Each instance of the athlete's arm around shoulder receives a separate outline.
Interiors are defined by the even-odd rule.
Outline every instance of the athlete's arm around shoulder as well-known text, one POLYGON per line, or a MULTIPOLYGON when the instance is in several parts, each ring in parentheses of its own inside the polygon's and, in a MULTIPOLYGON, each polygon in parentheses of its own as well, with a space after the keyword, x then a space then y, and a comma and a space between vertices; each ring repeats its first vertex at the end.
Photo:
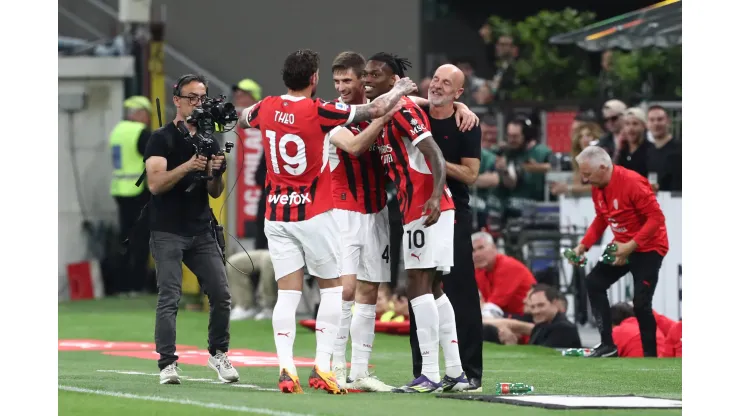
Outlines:
POLYGON ((384 127, 392 119, 394 114, 403 107, 403 101, 399 100, 390 112, 381 117, 376 119, 365 129, 355 136, 351 131, 344 127, 339 126, 334 128, 329 134, 330 141, 337 147, 355 156, 358 156, 367 150, 374 143, 384 127))
POLYGON ((404 96, 413 93, 417 88, 413 81, 408 77, 401 79, 396 76, 396 80, 392 90, 377 97, 369 104, 355 106, 355 113, 352 122, 360 122, 378 118, 383 116, 390 112, 399 100, 404 96))

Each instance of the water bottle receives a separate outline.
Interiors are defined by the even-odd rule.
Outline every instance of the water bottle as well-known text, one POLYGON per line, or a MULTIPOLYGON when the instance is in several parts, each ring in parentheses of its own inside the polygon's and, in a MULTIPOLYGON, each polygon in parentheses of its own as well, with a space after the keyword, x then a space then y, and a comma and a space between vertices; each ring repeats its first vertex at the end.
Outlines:
POLYGON ((564 251, 563 256, 568 260, 574 263, 576 266, 581 267, 585 267, 587 261, 586 260, 585 256, 577 256, 574 250, 569 248, 564 251))
MULTIPOLYGON (((613 264, 616 259, 616 256, 612 253, 616 253, 617 248, 616 244, 612 243, 611 243, 607 246, 605 251, 601 257, 601 261, 607 264, 613 264)), ((627 259, 625 263, 625 264, 629 264, 629 259, 627 259)))
POLYGON ((497 383, 496 388, 496 395, 522 395, 534 392, 534 387, 523 383, 497 383))
POLYGON ((592 352, 592 349, 588 348, 571 348, 562 351, 562 356, 581 357, 589 356, 592 352))

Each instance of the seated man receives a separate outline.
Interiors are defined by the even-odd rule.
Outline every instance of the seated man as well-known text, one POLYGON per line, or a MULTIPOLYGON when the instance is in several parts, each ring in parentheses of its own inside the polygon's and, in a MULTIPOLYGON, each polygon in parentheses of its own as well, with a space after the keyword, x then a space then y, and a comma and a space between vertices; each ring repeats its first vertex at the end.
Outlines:
POLYGON ((276 302, 277 289, 272 262, 268 250, 253 250, 248 253, 238 252, 227 258, 228 262, 226 268, 230 288, 232 296, 232 307, 230 319, 234 321, 254 318, 259 320, 272 318, 272 310, 276 302), (255 303, 255 299, 251 276, 251 272, 259 272, 258 292, 260 299, 258 308, 255 303))
POLYGON ((670 357, 682 357, 682 321, 677 321, 673 326, 667 335, 666 340, 668 346, 667 350, 669 350, 671 354, 670 357))
POLYGON ((501 317, 507 314, 522 314, 524 310, 524 301, 527 297, 528 292, 536 282, 530 270, 523 264, 514 258, 498 253, 492 236, 485 232, 477 232, 472 235, 473 245, 473 258, 476 271, 476 280, 484 303, 482 309, 484 316, 492 316, 501 317))
MULTIPOLYGON (((611 307, 611 314, 613 339, 617 347, 618 357, 644 357, 639 326, 632 305, 626 302, 622 302, 616 304, 611 307)), ((659 357, 673 356, 672 348, 666 342, 666 338, 658 327, 656 330, 656 343, 659 357)))
POLYGON ((576 325, 568 321, 563 311, 565 297, 557 289, 545 284, 538 284, 533 288, 529 298, 529 306, 532 316, 532 323, 516 319, 506 319, 484 318, 484 338, 487 331, 485 326, 490 325, 497 327, 500 336, 502 331, 506 333, 511 332, 518 337, 529 336, 528 344, 544 346, 555 348, 581 348, 581 341, 576 325))

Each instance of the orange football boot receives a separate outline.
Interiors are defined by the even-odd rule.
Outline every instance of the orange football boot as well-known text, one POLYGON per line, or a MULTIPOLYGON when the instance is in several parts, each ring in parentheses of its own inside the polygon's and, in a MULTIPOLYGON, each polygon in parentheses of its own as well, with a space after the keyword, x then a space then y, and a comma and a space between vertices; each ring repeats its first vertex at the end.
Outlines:
POLYGON ((309 378, 309 386, 315 389, 322 389, 326 391, 330 394, 347 394, 347 390, 339 387, 333 372, 321 372, 315 365, 309 378))
POLYGON ((280 391, 284 393, 300 394, 304 393, 300 385, 299 379, 296 375, 290 374, 286 369, 282 369, 279 378, 278 386, 280 391))

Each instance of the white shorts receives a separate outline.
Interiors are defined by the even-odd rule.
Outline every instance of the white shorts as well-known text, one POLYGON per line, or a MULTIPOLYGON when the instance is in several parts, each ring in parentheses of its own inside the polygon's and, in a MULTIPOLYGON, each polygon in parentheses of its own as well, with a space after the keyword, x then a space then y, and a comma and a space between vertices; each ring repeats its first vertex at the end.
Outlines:
POLYGON ((342 244, 339 226, 331 210, 304 221, 294 222, 281 222, 265 220, 265 234, 267 238, 269 251, 277 280, 306 266, 310 275, 325 279, 333 279, 341 276, 341 250, 342 244))
POLYGON ((427 228, 423 227, 426 215, 403 226, 404 230, 402 246, 403 248, 405 269, 427 269, 434 268, 448 275, 454 264, 454 232, 455 210, 442 211, 437 223, 427 228))
POLYGON ((390 257, 388 211, 386 206, 379 213, 367 214, 339 209, 334 209, 333 213, 341 229, 342 243, 342 275, 356 275, 358 280, 375 283, 387 283, 391 281, 390 270, 390 257))

